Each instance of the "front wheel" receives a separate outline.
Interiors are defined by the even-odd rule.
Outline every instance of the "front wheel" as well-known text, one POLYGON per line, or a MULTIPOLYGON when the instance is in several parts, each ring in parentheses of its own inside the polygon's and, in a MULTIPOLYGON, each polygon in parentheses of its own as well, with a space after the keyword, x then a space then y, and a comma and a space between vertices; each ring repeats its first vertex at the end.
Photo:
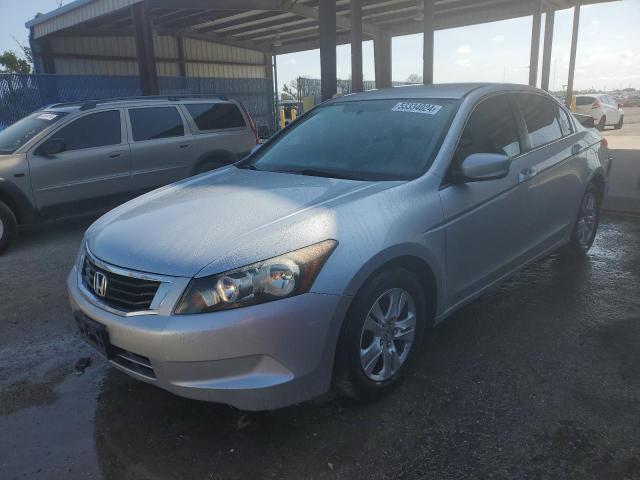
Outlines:
POLYGON ((354 398, 369 399, 378 397, 393 389, 405 371, 418 350, 423 339, 426 323, 426 303, 423 291, 418 280, 414 274, 403 268, 395 267, 379 273, 368 282, 356 296, 345 321, 338 345, 334 383, 343 393, 354 398))
POLYGON ((0 254, 10 246, 16 236, 17 228, 17 221, 15 216, 8 206, 1 202, 0 203, 0 254))
POLYGON ((621 129, 623 126, 624 117, 625 116, 621 115, 619 120, 617 124, 615 124, 614 128, 617 130, 621 129))
POLYGON ((601 193, 595 184, 589 184, 582 198, 578 215, 570 241, 564 248, 564 252, 570 255, 577 256, 585 255, 589 250, 594 242, 599 224, 600 213, 601 193))

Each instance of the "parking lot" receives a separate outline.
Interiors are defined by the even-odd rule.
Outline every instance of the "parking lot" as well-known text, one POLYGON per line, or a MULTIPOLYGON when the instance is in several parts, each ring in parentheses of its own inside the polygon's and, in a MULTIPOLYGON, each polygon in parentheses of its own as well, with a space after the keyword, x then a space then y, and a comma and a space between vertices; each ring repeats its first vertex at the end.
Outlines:
POLYGON ((454 315, 432 333, 412 373, 398 390, 380 401, 366 405, 350 402, 330 394, 313 402, 272 412, 245 413, 223 406, 179 398, 111 369, 77 337, 67 302, 64 280, 73 262, 84 230, 95 218, 83 217, 22 229, 19 243, 0 259, 0 424, 0 478, 212 478, 453 478, 640 478, 640 289, 640 219, 607 215, 587 261, 570 261, 554 256, 544 259, 454 315), (90 357, 93 363, 80 374, 73 369, 81 357, 90 357))

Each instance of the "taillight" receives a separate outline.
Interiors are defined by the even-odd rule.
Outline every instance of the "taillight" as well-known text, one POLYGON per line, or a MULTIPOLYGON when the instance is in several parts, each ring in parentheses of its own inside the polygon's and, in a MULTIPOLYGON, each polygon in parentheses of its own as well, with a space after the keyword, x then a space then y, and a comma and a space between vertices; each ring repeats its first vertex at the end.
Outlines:
POLYGON ((241 102, 238 102, 240 105, 248 120, 249 124, 250 127, 255 137, 256 144, 260 143, 259 142, 259 138, 257 129, 254 121, 250 113, 241 102))
POLYGON ((593 102, 592 107, 592 109, 596 109, 601 107, 601 103, 600 103, 599 99, 597 99, 593 102))

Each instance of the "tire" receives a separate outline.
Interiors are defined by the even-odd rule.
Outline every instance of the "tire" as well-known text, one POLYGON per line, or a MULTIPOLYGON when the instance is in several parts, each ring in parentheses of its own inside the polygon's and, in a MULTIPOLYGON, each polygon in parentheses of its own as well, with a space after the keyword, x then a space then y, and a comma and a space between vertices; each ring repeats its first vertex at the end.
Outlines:
POLYGON ((614 129, 618 130, 622 128, 623 126, 624 117, 625 116, 621 115, 619 120, 617 124, 614 125, 614 129))
POLYGON ((346 317, 338 343, 334 373, 334 385, 344 394, 354 399, 365 400, 377 398, 387 393, 395 387, 406 371, 422 344, 427 324, 427 306, 423 290, 417 277, 409 271, 400 267, 393 267, 377 274, 368 281, 355 297, 346 317), (385 315, 390 310, 392 299, 398 300, 404 299, 403 305, 394 321, 393 315, 385 315), (374 321, 376 315, 379 320, 388 319, 385 321, 374 321), (410 321, 412 311, 414 322, 410 321))
POLYGON ((602 193, 596 185, 592 183, 588 185, 580 203, 579 211, 569 243, 563 247, 563 253, 569 256, 578 257, 586 255, 593 243, 596 235, 599 224, 602 193))
POLYGON ((602 132, 605 128, 606 124, 606 117, 604 114, 599 121, 597 125, 597 129, 602 132))
POLYGON ((195 172, 194 170, 194 175, 196 175, 214 170, 222 167, 225 165, 221 162, 213 161, 205 161, 196 167, 195 172))
POLYGON ((0 254, 2 253, 11 245, 15 238, 17 231, 17 221, 15 216, 9 207, 1 201, 0 203, 0 254))

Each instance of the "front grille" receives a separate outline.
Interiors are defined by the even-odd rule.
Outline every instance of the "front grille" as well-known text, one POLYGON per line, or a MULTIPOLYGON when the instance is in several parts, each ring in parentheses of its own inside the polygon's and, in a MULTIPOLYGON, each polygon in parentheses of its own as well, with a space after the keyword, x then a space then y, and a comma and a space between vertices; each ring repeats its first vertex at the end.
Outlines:
POLYGON ((110 360, 127 369, 151 379, 156 379, 155 373, 148 358, 119 348, 114 346, 112 346, 114 356, 110 360))
POLYGON ((87 255, 84 262, 82 273, 82 280, 85 288, 107 305, 120 311, 126 312, 143 311, 149 309, 161 282, 115 274, 96 265, 87 255), (97 271, 106 277, 107 282, 106 293, 104 296, 97 295, 94 288, 94 278, 97 271))

